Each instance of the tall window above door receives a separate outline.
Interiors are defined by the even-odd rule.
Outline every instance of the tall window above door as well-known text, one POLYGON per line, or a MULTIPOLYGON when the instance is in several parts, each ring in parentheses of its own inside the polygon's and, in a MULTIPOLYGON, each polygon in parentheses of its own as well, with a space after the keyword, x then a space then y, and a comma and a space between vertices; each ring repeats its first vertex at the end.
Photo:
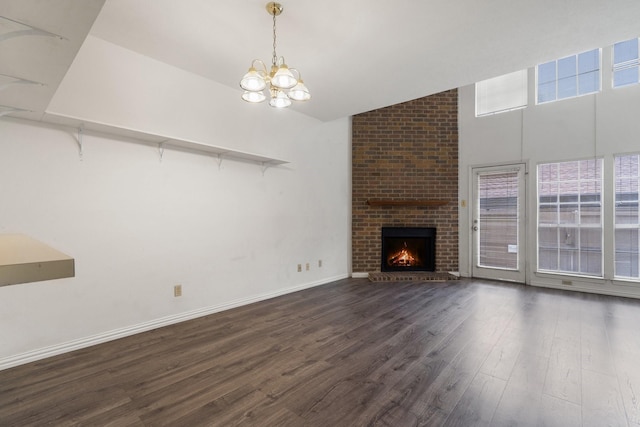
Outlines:
POLYGON ((537 65, 537 100, 538 104, 594 93, 600 91, 600 48, 537 65))
POLYGON ((566 273, 602 277, 603 269, 602 172, 602 158, 588 160, 540 164, 538 171, 538 271, 566 273))

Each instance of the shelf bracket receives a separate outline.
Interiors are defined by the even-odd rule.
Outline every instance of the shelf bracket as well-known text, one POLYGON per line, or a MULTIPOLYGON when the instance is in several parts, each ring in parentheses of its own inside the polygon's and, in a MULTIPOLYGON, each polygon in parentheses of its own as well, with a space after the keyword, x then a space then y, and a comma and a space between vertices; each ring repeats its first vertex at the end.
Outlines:
POLYGON ((17 37, 26 36, 42 36, 56 38, 60 40, 69 40, 64 37, 19 21, 8 18, 4 16, 0 16, 0 19, 8 21, 27 28, 20 30, 16 30, 6 33, 0 35, 0 42, 13 38, 17 37))
POLYGON ((223 158, 222 154, 217 154, 217 160, 218 168, 220 171, 223 159, 223 158))
POLYGON ((45 84, 38 82, 30 80, 17 77, 4 74, 0 74, 0 77, 5 77, 13 80, 8 82, 4 84, 0 84, 0 90, 3 90, 13 85, 17 85, 21 84, 30 85, 45 86, 45 84))
POLYGON ((262 162, 260 163, 261 167, 262 176, 264 177, 266 170, 272 165, 268 162, 262 162))
POLYGON ((160 162, 162 162, 165 149, 165 143, 166 143, 170 140, 165 140, 159 143, 158 144, 158 149, 160 162))
POLYGON ((77 135, 76 142, 78 146, 78 152, 80 161, 84 160, 83 159, 83 141, 84 125, 81 125, 78 129, 77 135))
POLYGON ((13 113, 25 112, 30 113, 34 112, 34 111, 26 109, 22 109, 22 108, 0 105, 0 117, 6 116, 13 113))

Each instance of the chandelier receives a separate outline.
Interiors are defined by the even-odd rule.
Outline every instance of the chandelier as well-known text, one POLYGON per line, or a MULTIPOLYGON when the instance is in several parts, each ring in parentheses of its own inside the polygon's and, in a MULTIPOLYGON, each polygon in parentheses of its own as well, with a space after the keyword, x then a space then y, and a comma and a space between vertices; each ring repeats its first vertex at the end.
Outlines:
POLYGON ((284 108, 290 106, 292 101, 305 101, 311 98, 309 91, 301 78, 300 73, 297 69, 288 67, 285 62, 284 57, 278 57, 276 53, 276 17, 282 13, 283 9, 281 4, 274 2, 269 2, 266 6, 266 10, 273 18, 273 48, 271 69, 268 73, 265 63, 258 59, 253 60, 249 69, 240 82, 240 86, 244 91, 242 99, 251 103, 263 102, 266 98, 265 91, 269 92, 270 98, 269 105, 276 108, 284 108))

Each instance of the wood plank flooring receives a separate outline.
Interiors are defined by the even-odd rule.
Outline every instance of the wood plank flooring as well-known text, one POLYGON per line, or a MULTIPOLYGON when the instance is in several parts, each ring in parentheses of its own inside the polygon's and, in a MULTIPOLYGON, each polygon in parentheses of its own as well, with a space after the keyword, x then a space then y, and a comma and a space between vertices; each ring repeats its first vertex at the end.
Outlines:
POLYGON ((87 426, 502 426, 640 426, 640 301, 482 281, 372 283, 363 278, 345 280, 107 343, 0 372, 0 426, 82 425, 87 426))

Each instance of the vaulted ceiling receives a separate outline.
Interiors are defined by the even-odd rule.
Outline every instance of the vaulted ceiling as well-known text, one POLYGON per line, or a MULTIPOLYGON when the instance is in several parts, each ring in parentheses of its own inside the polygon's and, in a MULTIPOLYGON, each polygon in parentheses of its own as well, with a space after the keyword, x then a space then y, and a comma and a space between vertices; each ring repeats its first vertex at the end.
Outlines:
MULTIPOLYGON (((315 1, 307 0, 281 0, 285 10, 277 19, 277 52, 293 67, 299 69, 313 96, 310 102, 293 107, 298 111, 321 120, 331 120, 421 97, 534 65, 544 61, 640 36, 640 2, 636 0, 546 0, 529 1, 499 0, 386 0, 315 1)), ((0 21, 0 115, 39 119, 88 34, 228 86, 241 93, 238 82, 254 58, 270 61, 272 46, 272 17, 265 11, 265 0, 48 0, 0 0, 0 21), (24 23, 58 36, 42 34, 16 35, 29 29, 24 23), (17 78, 41 83, 15 82, 17 78)))

